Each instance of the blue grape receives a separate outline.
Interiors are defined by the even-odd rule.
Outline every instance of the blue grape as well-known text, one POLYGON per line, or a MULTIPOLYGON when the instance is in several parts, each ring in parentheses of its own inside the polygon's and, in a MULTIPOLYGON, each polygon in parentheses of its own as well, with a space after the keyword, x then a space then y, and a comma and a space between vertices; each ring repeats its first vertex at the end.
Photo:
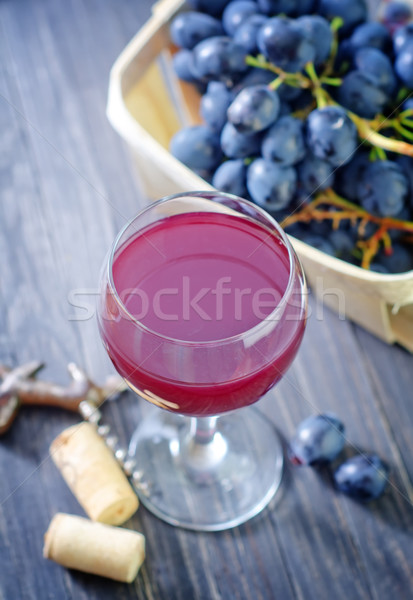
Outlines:
MULTIPOLYGON (((396 155, 395 161, 400 167, 403 173, 407 179, 410 192, 409 198, 410 202, 410 208, 413 209, 413 158, 406 155, 396 155)), ((413 214, 412 216, 407 220, 413 220, 413 214)))
POLYGON ((389 53, 392 47, 392 39, 386 27, 380 23, 374 22, 367 22, 356 27, 349 40, 350 45, 352 50, 355 51, 361 48, 368 47, 373 47, 385 53, 389 53))
POLYGON ((249 0, 234 0, 227 5, 223 12, 222 19, 222 23, 225 31, 229 36, 233 36, 239 26, 251 16, 258 13, 258 7, 255 1, 249 0))
POLYGON ((233 99, 233 93, 221 82, 212 81, 208 85, 206 93, 202 96, 200 104, 200 113, 204 121, 208 124, 210 128, 216 131, 221 131, 227 120, 227 110, 233 99))
MULTIPOLYGON (((303 232, 300 239, 304 242, 316 249, 324 253, 329 255, 334 256, 334 249, 332 245, 326 237, 323 231, 323 235, 306 231, 307 232, 303 232)), ((314 227, 311 228, 314 229, 314 227)))
POLYGON ((228 121, 233 124, 236 129, 243 133, 252 133, 261 131, 267 128, 277 119, 280 108, 280 101, 276 92, 263 85, 256 85, 247 87, 240 91, 227 110, 228 121))
POLYGON ((351 158, 357 146, 357 130, 354 124, 348 116, 343 108, 336 106, 326 106, 328 107, 313 110, 307 119, 307 145, 315 156, 329 162, 334 166, 340 166, 348 162, 351 158))
POLYGON ((235 94, 236 94, 243 89, 250 86, 264 84, 262 85, 267 85, 271 83, 275 78, 274 73, 268 70, 252 68, 248 70, 236 84, 232 88, 235 94))
POLYGON ((393 93, 396 87, 396 79, 391 62, 388 57, 379 50, 375 48, 361 48, 356 53, 354 59, 354 64, 357 69, 358 70, 365 73, 375 86, 380 88, 389 96, 393 93))
POLYGON ((384 22, 391 29, 397 28, 399 26, 406 23, 410 20, 412 16, 412 12, 410 7, 404 2, 390 1, 384 6, 383 17, 382 17, 384 22))
POLYGON ((413 269, 413 257, 411 252, 404 246, 397 242, 392 244, 392 250, 390 254, 383 252, 375 258, 377 262, 385 268, 388 273, 402 273, 410 271, 413 269))
POLYGON ((222 158, 222 154, 218 135, 212 131, 207 126, 199 125, 184 128, 179 131, 172 137, 170 145, 170 150, 173 156, 182 162, 188 167, 195 170, 199 170, 208 171, 217 167, 222 158))
POLYGON ((287 207, 293 198, 296 188, 297 178, 295 169, 291 167, 283 168, 268 160, 262 158, 258 158, 251 163, 247 171, 247 188, 250 195, 255 203, 268 210, 281 210, 287 207))
POLYGON ((337 16, 342 18, 344 22, 343 26, 339 30, 341 35, 347 35, 358 25, 366 21, 368 15, 367 6, 365 0, 319 0, 318 9, 319 14, 330 20, 337 16))
POLYGON ((359 200, 361 204, 368 212, 381 216, 395 216, 403 209, 409 190, 408 181, 401 168, 397 163, 387 160, 379 160, 368 165, 362 174, 357 187, 359 200))
POLYGON ((194 9, 214 16, 219 17, 226 6, 231 0, 188 0, 188 4, 194 9))
POLYGON ((292 111, 291 106, 286 102, 281 100, 280 105, 279 118, 283 116, 288 116, 290 115, 292 111))
POLYGON ((243 158, 252 157, 259 154, 260 152, 262 137, 259 133, 255 134, 247 134, 239 132, 231 123, 227 122, 222 129, 220 141, 222 150, 227 157, 232 158, 243 158))
POLYGON ((194 56, 194 72, 201 78, 212 80, 218 80, 231 81, 235 75, 245 72, 248 67, 245 61, 246 54, 244 49, 240 46, 234 43, 231 38, 223 36, 216 36, 204 40, 195 46, 193 50, 194 56))
POLYGON ((187 82, 192 83, 196 83, 199 81, 197 77, 194 72, 194 59, 192 51, 185 49, 181 49, 173 55, 173 66, 175 71, 179 78, 187 82))
POLYGON ((212 185, 217 189, 223 192, 230 193, 240 197, 247 197, 246 180, 246 175, 247 167, 245 164, 243 159, 236 159, 234 160, 229 160, 221 164, 215 172, 212 179, 212 185))
POLYGON ((389 102, 389 97, 383 90, 379 88, 375 81, 370 78, 369 75, 358 70, 353 70, 344 77, 341 85, 338 91, 338 99, 341 105, 360 116, 366 119, 372 119, 378 114, 382 113, 389 102))
POLYGON ((336 73, 342 75, 348 72, 350 66, 352 61, 353 51, 349 38, 344 38, 338 46, 337 52, 334 63, 334 69, 336 73))
POLYGON ((315 415, 309 417, 300 423, 290 444, 289 452, 290 458, 294 464, 313 466, 328 463, 335 459, 342 450, 344 446, 345 440, 344 434, 345 430, 344 424, 339 420, 337 416, 330 413, 315 415))
MULTIPOLYGON (((396 219, 407 221, 411 221, 413 216, 407 204, 406 203, 401 211, 395 215, 396 219)), ((388 233, 390 238, 392 242, 400 241, 406 234, 404 231, 396 229, 390 229, 388 233)), ((409 195, 410 199, 411 197, 410 193, 409 195)))
POLYGON ((318 192, 333 186, 334 182, 334 177, 333 166, 328 162, 310 154, 307 154, 303 161, 297 165, 299 185, 300 188, 305 194, 310 196, 318 192))
POLYGON ((293 86, 283 83, 276 89, 280 99, 289 102, 296 100, 301 97, 303 91, 301 88, 293 86))
POLYGON ((257 38, 258 47, 264 56, 271 62, 277 66, 288 72, 297 72, 302 70, 307 62, 314 61, 316 52, 314 47, 296 22, 287 18, 273 17, 259 30, 257 38))
POLYGON ((294 16, 298 16, 305 15, 309 14, 315 11, 316 7, 317 0, 295 0, 295 3, 294 16))
POLYGON ((358 500, 367 502, 377 498, 382 494, 387 484, 390 470, 387 464, 377 456, 373 455, 357 455, 350 458, 340 465, 334 474, 335 484, 340 491, 358 500))
POLYGON ((351 201, 358 201, 358 182, 362 177, 364 171, 371 162, 369 158, 369 153, 362 149, 357 151, 349 162, 345 165, 338 169, 335 175, 335 190, 343 197, 351 201))
POLYGON ((395 32, 393 36, 393 46, 396 56, 401 50, 405 44, 413 39, 413 23, 410 23, 402 27, 395 32))
MULTIPOLYGON (((245 48, 246 52, 250 54, 254 54, 258 52, 257 39, 257 35, 260 28, 266 23, 267 19, 264 15, 254 14, 246 19, 236 30, 233 37, 234 42, 245 48)), ((271 78, 275 78, 273 74, 271 78)))
POLYGON ((315 50, 315 54, 314 61, 315 65, 319 65, 326 61, 330 57, 333 38, 332 30, 327 20, 318 15, 308 15, 298 18, 296 22, 299 26, 306 34, 308 39, 315 50))
POLYGON ((338 229, 332 231, 329 236, 329 240, 334 250, 334 255, 338 258, 343 260, 350 261, 353 259, 353 252, 356 246, 357 237, 353 233, 352 231, 338 229))
POLYGON ((382 274, 389 274, 389 271, 379 262, 378 262, 376 258, 370 265, 370 271, 373 271, 382 274))
MULTIPOLYGON (((408 97, 403 103, 401 109, 401 111, 409 110, 413 110, 413 97, 408 97)), ((410 117, 408 118, 413 118, 413 115, 410 117)))
POLYGON ((279 118, 270 128, 266 133, 262 145, 262 154, 265 159, 271 160, 282 166, 290 166, 295 164, 304 158, 306 151, 304 140, 302 121, 289 115, 279 118))
POLYGON ((413 39, 406 42, 398 53, 395 61, 394 68, 397 74, 405 86, 413 89, 413 39))
POLYGON ((313 11, 315 4, 315 0, 257 0, 261 12, 269 15, 282 14, 289 16, 297 16, 310 13, 313 11))
POLYGON ((178 14, 173 20, 170 27, 170 33, 172 41, 181 48, 192 49, 201 41, 210 37, 224 35, 224 31, 220 21, 209 15, 198 12, 189 11, 178 14))

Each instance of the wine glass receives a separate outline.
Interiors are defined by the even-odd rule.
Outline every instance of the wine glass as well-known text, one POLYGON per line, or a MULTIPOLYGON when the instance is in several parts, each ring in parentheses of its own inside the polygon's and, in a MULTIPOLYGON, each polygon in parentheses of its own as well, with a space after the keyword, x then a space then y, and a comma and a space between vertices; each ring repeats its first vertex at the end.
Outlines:
POLYGON ((273 218, 252 203, 234 196, 217 192, 192 192, 171 196, 149 205, 127 224, 118 235, 103 270, 98 311, 99 330, 107 351, 115 367, 136 393, 158 407, 142 422, 131 439, 130 454, 135 457, 141 478, 138 492, 142 503, 156 515, 171 524, 195 530, 213 531, 233 527, 258 514, 269 502, 279 487, 283 465, 282 447, 272 423, 252 405, 281 378, 291 363, 299 347, 305 327, 306 309, 305 281, 300 263, 286 235, 273 218))

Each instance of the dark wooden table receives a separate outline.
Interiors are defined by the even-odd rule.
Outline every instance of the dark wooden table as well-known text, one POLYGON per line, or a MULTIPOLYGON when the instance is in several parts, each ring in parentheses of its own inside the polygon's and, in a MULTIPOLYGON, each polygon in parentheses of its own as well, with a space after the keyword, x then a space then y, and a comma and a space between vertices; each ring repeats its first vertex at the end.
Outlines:
MULTIPOLYGON (((42 558, 43 534, 56 511, 83 514, 48 455, 49 443, 63 428, 79 420, 75 415, 52 409, 24 408, 9 433, 0 440, 0 600, 141 598, 150 599, 252 599, 256 600, 405 599, 413 598, 413 488, 413 358, 399 347, 390 347, 311 301, 312 312, 305 340, 292 369, 276 389, 258 404, 287 439, 302 418, 321 409, 335 411, 346 423, 349 442, 345 452, 350 455, 356 448, 375 451, 392 465, 391 485, 384 497, 364 507, 335 492, 327 478, 310 469, 287 467, 281 497, 259 516, 242 526, 223 533, 202 534, 176 529, 156 519, 142 507, 128 525, 146 534, 147 560, 134 584, 125 585, 67 570, 42 558)), ((111 368, 98 336, 93 308, 100 266, 116 231, 146 202, 127 149, 104 117, 109 70, 118 54, 149 15, 151 2, 124 0, 3 0, 0 4, 0 136, 0 362, 15 365, 35 358, 48 363, 42 377, 67 383, 66 364, 74 360, 100 381, 111 368)), ((129 394, 103 407, 104 417, 125 444, 139 418, 140 404, 129 394)))

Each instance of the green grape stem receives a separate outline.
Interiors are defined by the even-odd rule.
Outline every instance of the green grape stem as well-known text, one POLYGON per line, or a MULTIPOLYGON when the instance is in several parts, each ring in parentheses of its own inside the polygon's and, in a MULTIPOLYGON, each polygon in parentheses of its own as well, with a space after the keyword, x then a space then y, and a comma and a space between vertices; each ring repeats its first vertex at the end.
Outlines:
MULTIPOLYGON (((360 138, 379 148, 393 152, 406 155, 413 157, 413 145, 401 140, 396 140, 382 135, 376 130, 372 128, 370 122, 358 116, 350 111, 346 112, 356 126, 360 138)), ((389 122, 389 123, 391 127, 391 122, 389 122)))

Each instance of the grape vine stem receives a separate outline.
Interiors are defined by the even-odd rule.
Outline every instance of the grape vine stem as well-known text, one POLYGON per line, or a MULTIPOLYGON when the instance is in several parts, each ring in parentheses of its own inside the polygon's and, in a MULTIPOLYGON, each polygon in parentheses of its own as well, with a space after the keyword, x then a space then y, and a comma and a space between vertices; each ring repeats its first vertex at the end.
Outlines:
POLYGON ((330 188, 319 193, 315 198, 293 214, 285 218, 280 225, 285 228, 296 223, 308 223, 313 220, 318 221, 331 220, 333 229, 337 229, 343 220, 348 220, 354 224, 358 222, 358 230, 361 235, 369 221, 378 226, 376 230, 368 239, 356 242, 362 253, 361 267, 369 269, 372 261, 382 245, 387 255, 392 253, 391 241, 388 230, 397 230, 413 235, 413 222, 398 219, 390 217, 381 217, 373 215, 361 207, 341 197, 330 188), (331 208, 338 209, 332 211, 331 208))

